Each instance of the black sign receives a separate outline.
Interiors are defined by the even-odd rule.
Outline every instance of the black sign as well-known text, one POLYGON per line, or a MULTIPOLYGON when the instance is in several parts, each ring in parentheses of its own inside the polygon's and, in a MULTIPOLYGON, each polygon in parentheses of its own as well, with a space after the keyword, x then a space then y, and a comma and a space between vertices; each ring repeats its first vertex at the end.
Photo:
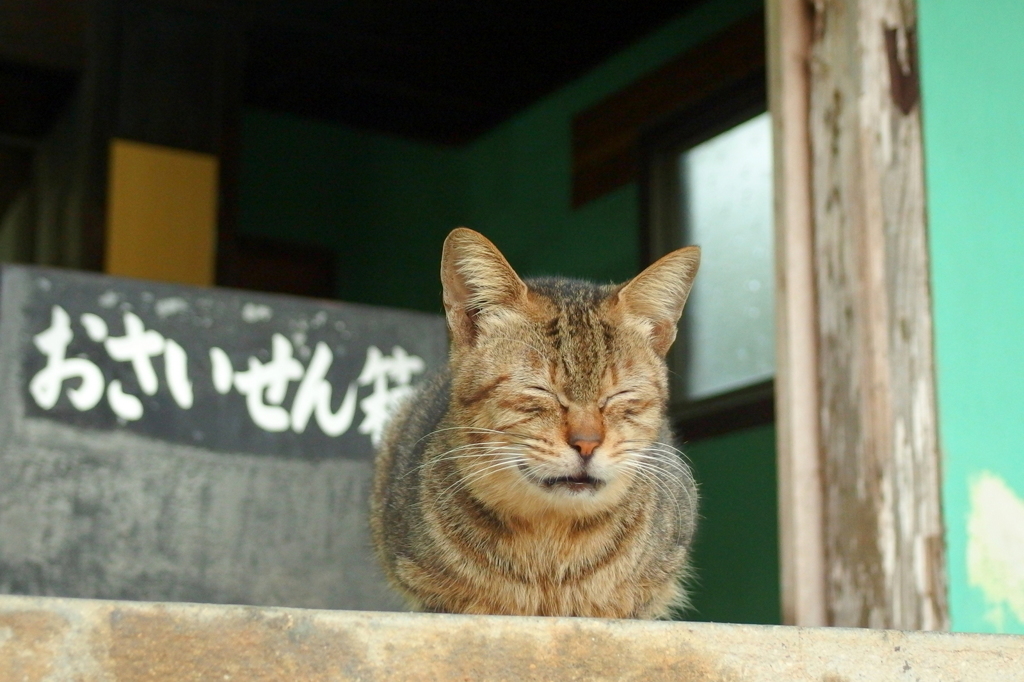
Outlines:
POLYGON ((303 458, 369 457, 394 406, 411 391, 427 370, 444 361, 446 341, 443 319, 434 315, 236 291, 174 286, 53 270, 6 268, 3 296, 13 295, 12 278, 20 279, 20 349, 23 401, 27 415, 90 429, 123 429, 166 441, 220 451, 303 458))
POLYGON ((100 598, 212 602, 378 610, 399 607, 373 557, 367 516, 374 441, 395 404, 446 357, 446 331, 441 316, 289 297, 151 283, 55 269, 3 266, 0 284, 0 592, 100 598))

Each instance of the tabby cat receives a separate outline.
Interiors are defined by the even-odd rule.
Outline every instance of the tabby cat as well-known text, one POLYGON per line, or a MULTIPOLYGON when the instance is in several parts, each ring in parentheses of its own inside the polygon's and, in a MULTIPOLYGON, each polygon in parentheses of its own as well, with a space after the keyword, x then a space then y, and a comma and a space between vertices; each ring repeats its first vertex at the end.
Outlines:
POLYGON ((668 381, 664 358, 675 337, 677 323, 699 265, 699 248, 690 247, 671 252, 624 285, 599 285, 559 278, 521 280, 492 242, 470 229, 458 228, 445 239, 442 261, 443 300, 450 332, 450 364, 400 409, 391 423, 377 456, 371 503, 371 526, 377 554, 389 579, 414 608, 424 611, 487 614, 657 618, 685 602, 683 578, 696 519, 697 494, 691 473, 671 442, 666 410, 668 381))

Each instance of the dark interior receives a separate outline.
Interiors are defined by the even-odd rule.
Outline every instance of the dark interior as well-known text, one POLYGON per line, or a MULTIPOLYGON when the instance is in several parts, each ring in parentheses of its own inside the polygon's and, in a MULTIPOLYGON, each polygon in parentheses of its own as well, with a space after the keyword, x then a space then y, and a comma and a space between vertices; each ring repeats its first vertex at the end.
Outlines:
MULTIPOLYGON (((651 0, 647 2, 491 2, 414 0, 337 2, 333 0, 254 0, 246 3, 227 0, 181 0, 163 3, 208 13, 213 19, 243 24, 245 43, 244 105, 429 141, 456 144, 468 142, 576 77, 695 4, 695 0, 651 0)), ((38 136, 69 93, 69 84, 83 67, 92 21, 86 0, 11 0, 0 11, 0 17, 17 39, 0 43, 0 131, 6 136, 38 136)))

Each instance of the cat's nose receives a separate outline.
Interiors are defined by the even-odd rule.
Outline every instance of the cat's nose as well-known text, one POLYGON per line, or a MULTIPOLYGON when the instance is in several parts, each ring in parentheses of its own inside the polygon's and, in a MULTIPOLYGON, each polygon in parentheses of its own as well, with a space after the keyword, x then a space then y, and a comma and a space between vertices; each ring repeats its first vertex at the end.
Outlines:
POLYGON ((595 450, 602 442, 601 438, 595 434, 572 434, 569 441, 570 445, 575 449, 584 460, 587 460, 593 456, 595 450))

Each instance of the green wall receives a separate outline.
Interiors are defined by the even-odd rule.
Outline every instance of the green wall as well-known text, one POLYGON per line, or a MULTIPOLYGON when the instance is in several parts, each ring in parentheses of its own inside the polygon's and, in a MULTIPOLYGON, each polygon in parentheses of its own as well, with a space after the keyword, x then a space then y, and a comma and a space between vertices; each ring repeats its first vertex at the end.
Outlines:
POLYGON ((684 448, 700 486, 701 516, 693 549, 692 610, 684 615, 689 620, 775 624, 781 623, 779 587, 775 438, 775 426, 752 428, 691 444, 684 448))
MULTIPOLYGON (((240 186, 240 230, 245 233, 322 246, 338 253, 339 299, 433 311, 440 311, 439 258, 444 236, 456 225, 472 226, 493 240, 522 275, 557 274, 617 282, 635 275, 640 266, 638 187, 633 183, 574 210, 570 202, 571 165, 570 124, 574 115, 738 20, 762 10, 760 0, 711 0, 682 16, 588 74, 463 148, 438 147, 260 111, 247 111, 243 123, 243 150, 240 186)), ((773 427, 765 427, 693 444, 685 448, 694 464, 703 499, 702 519, 694 549, 693 609, 685 617, 717 621, 775 623, 779 618, 779 604, 773 427)))
POLYGON ((349 301, 436 311, 440 304, 439 262, 443 238, 451 228, 465 222, 464 163, 460 150, 425 145, 308 120, 249 110, 243 120, 239 231, 280 240, 321 246, 337 252, 337 298, 349 301))
POLYGON ((338 252, 339 299, 435 311, 439 309, 438 267, 441 243, 449 230, 462 224, 491 237, 522 275, 559 274, 605 280, 624 280, 639 268, 638 191, 633 183, 575 210, 570 205, 570 123, 575 114, 738 20, 760 10, 761 0, 712 0, 683 15, 573 83, 536 104, 464 148, 438 147, 260 111, 246 111, 243 121, 240 190, 240 232, 323 246, 338 252))
POLYGON ((944 453, 944 504, 947 529, 952 619, 955 630, 1024 633, 1024 296, 1024 3, 1019 0, 919 0, 924 129, 941 437, 944 453))

